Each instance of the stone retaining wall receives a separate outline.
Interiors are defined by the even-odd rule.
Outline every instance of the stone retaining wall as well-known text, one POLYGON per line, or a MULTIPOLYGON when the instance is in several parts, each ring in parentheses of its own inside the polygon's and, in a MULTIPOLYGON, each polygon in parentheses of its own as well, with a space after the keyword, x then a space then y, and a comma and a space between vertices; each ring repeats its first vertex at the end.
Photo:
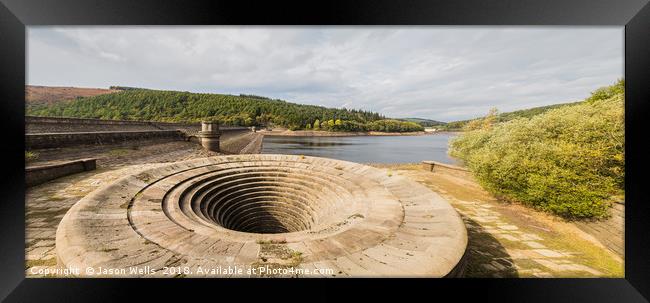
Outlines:
POLYGON ((95 170, 96 166, 96 159, 82 159, 80 160, 68 161, 45 165, 26 167, 25 172, 25 181, 27 186, 32 186, 44 183, 51 180, 61 177, 85 171, 95 170))
POLYGON ((258 133, 246 132, 233 132, 226 132, 226 134, 221 136, 221 152, 227 154, 257 154, 261 153, 262 147, 263 135, 258 133))
POLYGON ((262 149, 263 141, 263 135, 255 133, 251 134, 252 139, 250 141, 239 153, 242 154, 257 154, 261 153, 262 149))
POLYGON ((614 202, 610 210, 610 217, 605 220, 600 220, 576 222, 575 224, 578 228, 594 237, 603 245, 617 254, 622 257, 624 256, 624 237, 625 215, 625 206, 624 202, 614 202))
POLYGON ((90 144, 99 144, 97 145, 122 143, 127 141, 156 140, 185 140, 184 134, 178 130, 151 130, 149 131, 114 131, 92 132, 51 133, 31 134, 25 134, 25 143, 26 149, 58 148, 90 144))
POLYGON ((26 133, 56 133, 79 132, 104 131, 138 131, 161 130, 170 130, 183 129, 196 131, 200 130, 200 123, 174 123, 143 121, 111 120, 75 118, 44 117, 25 116, 25 123, 26 133))
MULTIPOLYGON (((189 135, 195 135, 201 128, 201 123, 178 123, 147 121, 113 120, 74 118, 48 117, 25 116, 25 128, 27 134, 38 133, 58 133, 81 132, 108 131, 144 131, 167 130, 180 130, 189 135)), ((249 128, 243 127, 235 127, 221 126, 220 131, 246 130, 249 128)))
MULTIPOLYGON (((110 120, 73 118, 45 117, 25 116, 26 140, 26 149, 56 148, 89 144, 110 144, 136 140, 181 140, 194 138, 201 129, 200 123, 174 123, 147 121, 110 120)), ((223 135, 232 135, 251 131, 245 127, 221 127, 220 130, 223 135)))

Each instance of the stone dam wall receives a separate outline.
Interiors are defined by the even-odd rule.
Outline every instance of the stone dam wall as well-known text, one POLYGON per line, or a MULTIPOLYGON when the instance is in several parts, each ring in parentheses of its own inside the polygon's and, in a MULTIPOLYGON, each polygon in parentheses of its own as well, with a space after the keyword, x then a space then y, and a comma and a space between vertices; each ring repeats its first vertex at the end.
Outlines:
MULTIPOLYGON (((25 128, 27 134, 38 133, 58 133, 81 132, 108 131, 144 131, 167 130, 180 130, 188 135, 193 135, 201 130, 201 123, 179 123, 148 121, 112 120, 77 118, 44 117, 30 116, 25 116, 25 128)), ((238 127, 220 126, 221 132, 240 131, 244 131, 249 129, 245 127, 238 127)))
MULTIPOLYGON (((116 144, 131 141, 153 140, 158 141, 186 140, 194 138, 201 129, 200 123, 174 123, 146 121, 109 120, 74 118, 43 117, 25 116, 26 140, 26 149, 57 148, 91 144, 95 145, 116 144)), ((224 139, 249 132, 247 127, 220 127, 224 139)))
POLYGON ((105 131, 144 131, 167 130, 183 130, 192 133, 200 131, 200 123, 173 123, 146 121, 112 120, 73 118, 45 117, 26 116, 25 119, 26 134, 37 133, 59 133, 82 132, 105 131))
POLYGON ((151 130, 147 131, 112 131, 90 132, 47 133, 35 134, 25 134, 25 145, 28 150, 50 148, 57 148, 92 144, 96 145, 117 144, 129 141, 158 140, 163 141, 184 140, 185 137, 181 131, 177 130, 151 130))

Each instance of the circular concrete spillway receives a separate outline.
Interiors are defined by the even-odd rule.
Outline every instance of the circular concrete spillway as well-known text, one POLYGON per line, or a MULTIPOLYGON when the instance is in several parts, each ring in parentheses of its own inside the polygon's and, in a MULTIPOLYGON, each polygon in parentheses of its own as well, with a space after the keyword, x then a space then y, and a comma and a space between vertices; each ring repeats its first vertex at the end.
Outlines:
POLYGON ((297 268, 307 275, 318 271, 323 276, 427 276, 434 277, 455 276, 462 272, 462 259, 467 243, 466 229, 458 214, 445 200, 422 185, 403 177, 392 175, 388 171, 350 162, 322 158, 284 155, 238 155, 213 157, 168 164, 123 178, 84 197, 65 215, 57 230, 56 245, 59 265, 68 268, 120 269, 147 268, 147 271, 127 271, 116 276, 166 276, 165 268, 183 267, 183 276, 260 276, 252 273, 213 272, 208 270, 237 266, 241 268, 264 267, 278 269, 297 268))
POLYGON ((342 184, 345 180, 331 176, 327 177, 321 173, 309 171, 298 167, 284 167, 268 164, 264 166, 244 166, 231 170, 217 171, 187 187, 181 187, 186 191, 179 195, 180 209, 189 212, 204 221, 235 231, 269 234, 295 232, 312 229, 325 220, 324 216, 341 217, 347 207, 344 198, 351 198, 350 194, 342 184), (335 215, 338 211, 342 215, 335 215))

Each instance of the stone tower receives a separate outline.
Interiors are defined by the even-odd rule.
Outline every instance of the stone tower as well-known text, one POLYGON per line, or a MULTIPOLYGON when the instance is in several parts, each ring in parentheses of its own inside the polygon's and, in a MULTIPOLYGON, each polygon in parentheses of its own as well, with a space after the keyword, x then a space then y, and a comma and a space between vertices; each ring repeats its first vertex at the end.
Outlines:
POLYGON ((221 133, 219 129, 219 124, 215 121, 202 121, 202 129, 198 134, 201 144, 203 148, 209 151, 216 152, 220 152, 220 137, 221 133))

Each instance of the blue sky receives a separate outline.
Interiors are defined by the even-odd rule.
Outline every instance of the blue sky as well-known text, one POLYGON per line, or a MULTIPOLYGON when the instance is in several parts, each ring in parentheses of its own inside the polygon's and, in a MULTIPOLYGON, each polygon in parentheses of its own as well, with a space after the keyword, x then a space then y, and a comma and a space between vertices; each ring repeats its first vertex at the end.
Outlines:
POLYGON ((623 76, 623 27, 445 27, 435 26, 383 27, 254 27, 216 26, 205 27, 183 26, 165 27, 123 26, 93 27, 28 27, 27 83, 33 85, 93 87, 105 88, 112 85, 132 86, 159 89, 236 94, 256 94, 299 103, 372 110, 394 118, 416 117, 447 121, 471 118, 483 115, 492 107, 505 111, 580 100, 598 87, 611 84, 623 76))

